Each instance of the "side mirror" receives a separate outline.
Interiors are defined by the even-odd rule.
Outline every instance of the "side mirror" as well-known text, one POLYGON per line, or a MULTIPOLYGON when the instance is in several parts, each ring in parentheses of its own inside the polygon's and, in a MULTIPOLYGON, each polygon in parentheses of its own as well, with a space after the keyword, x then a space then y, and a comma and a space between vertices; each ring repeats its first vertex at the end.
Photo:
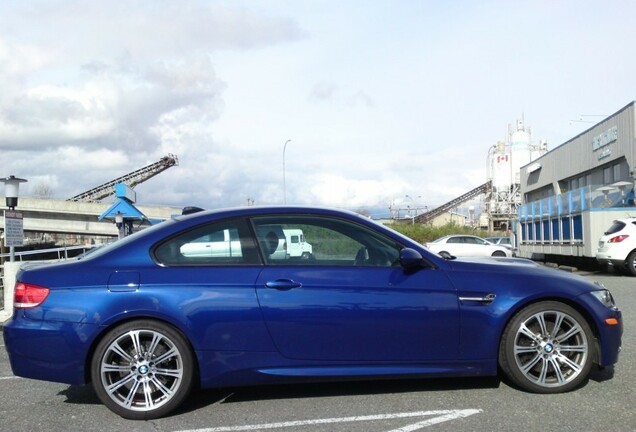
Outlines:
POLYGON ((422 267, 423 263, 423 258, 421 254, 417 251, 413 249, 409 248, 405 248, 400 251, 399 260, 400 263, 403 268, 408 271, 412 271, 422 267))

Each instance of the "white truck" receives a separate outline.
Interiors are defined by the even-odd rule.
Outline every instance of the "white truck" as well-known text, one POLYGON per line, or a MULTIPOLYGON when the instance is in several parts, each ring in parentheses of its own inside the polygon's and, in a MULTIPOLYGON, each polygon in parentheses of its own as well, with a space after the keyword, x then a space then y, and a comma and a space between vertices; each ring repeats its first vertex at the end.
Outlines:
POLYGON ((283 249, 287 258, 296 258, 309 259, 313 254, 313 249, 312 245, 305 241, 305 237, 303 231, 300 229, 282 229, 285 237, 285 242, 283 246, 283 249))

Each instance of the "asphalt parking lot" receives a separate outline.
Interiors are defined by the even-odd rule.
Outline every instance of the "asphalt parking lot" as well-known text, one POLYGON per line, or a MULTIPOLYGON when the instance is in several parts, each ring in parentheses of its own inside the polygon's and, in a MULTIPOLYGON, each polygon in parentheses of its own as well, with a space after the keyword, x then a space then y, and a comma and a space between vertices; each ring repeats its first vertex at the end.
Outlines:
POLYGON ((623 350, 619 362, 613 370, 596 371, 585 386, 571 393, 558 395, 537 395, 524 393, 495 378, 402 380, 244 388, 195 392, 177 413, 167 418, 144 422, 128 421, 114 415, 99 402, 90 387, 80 387, 22 379, 12 376, 3 343, 0 339, 0 431, 164 431, 169 432, 276 431, 312 432, 319 431, 402 432, 413 431, 484 431, 514 430, 535 431, 636 431, 636 278, 598 273, 582 273, 585 277, 600 281, 611 290, 623 312, 624 322, 623 350))

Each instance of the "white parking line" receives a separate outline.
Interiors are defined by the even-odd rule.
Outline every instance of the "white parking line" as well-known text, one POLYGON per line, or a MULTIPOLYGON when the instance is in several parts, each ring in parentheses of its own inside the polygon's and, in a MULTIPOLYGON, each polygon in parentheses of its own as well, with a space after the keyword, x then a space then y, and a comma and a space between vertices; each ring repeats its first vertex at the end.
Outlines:
POLYGON ((11 376, 7 377, 0 377, 0 380, 5 380, 16 379, 20 379, 20 377, 14 376, 11 376))
POLYGON ((391 432, 411 432, 436 424, 456 419, 467 417, 481 412, 481 409, 467 409, 463 410, 447 410, 425 411, 362 416, 293 421, 252 425, 234 426, 207 428, 201 429, 183 430, 177 432, 230 432, 255 431, 269 429, 284 428, 315 425, 354 422, 386 420, 405 418, 437 416, 420 422, 401 428, 390 431, 391 432))

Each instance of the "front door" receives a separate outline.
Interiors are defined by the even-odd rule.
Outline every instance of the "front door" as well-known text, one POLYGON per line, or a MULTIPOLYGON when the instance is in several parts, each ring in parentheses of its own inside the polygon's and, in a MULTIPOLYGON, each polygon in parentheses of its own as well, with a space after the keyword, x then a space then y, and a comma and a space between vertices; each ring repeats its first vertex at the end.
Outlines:
MULTIPOLYGON (((407 276, 397 262, 401 244, 368 227, 333 219, 313 217, 278 220, 287 228, 291 226, 302 229, 307 241, 313 245, 313 259, 300 261, 269 259, 256 282, 257 295, 267 327, 276 347, 285 357, 297 359, 343 361, 421 361, 457 358, 459 339, 459 315, 457 294, 442 270, 425 269, 407 276)), ((254 222, 272 224, 271 218, 254 222)))

